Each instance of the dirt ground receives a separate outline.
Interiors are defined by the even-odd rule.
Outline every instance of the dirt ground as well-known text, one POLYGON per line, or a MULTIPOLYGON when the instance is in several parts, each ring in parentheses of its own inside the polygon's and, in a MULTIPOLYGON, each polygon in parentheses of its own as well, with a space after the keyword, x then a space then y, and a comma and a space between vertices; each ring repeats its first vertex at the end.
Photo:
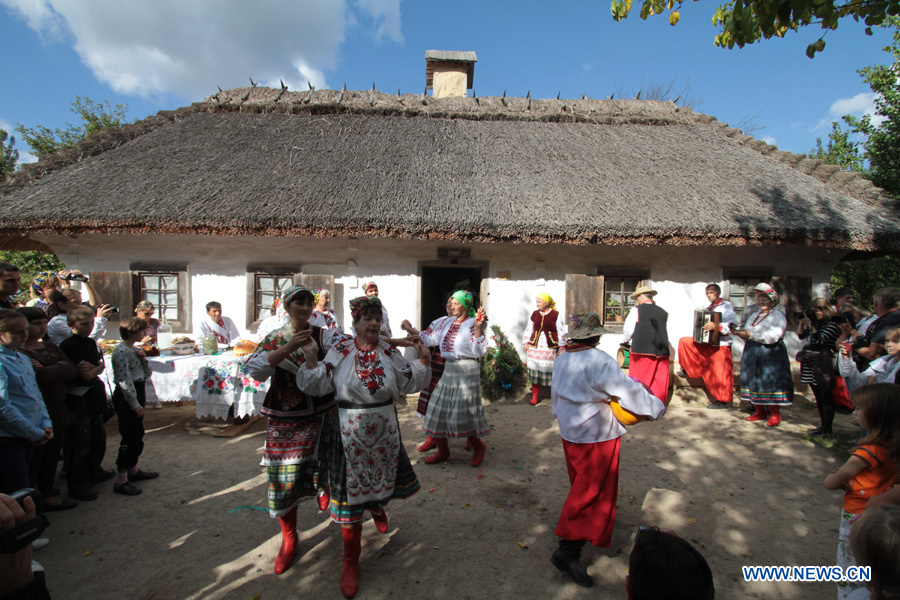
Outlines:
MULTIPOLYGON (((548 599, 625 598, 623 580, 635 531, 639 525, 657 525, 673 529, 698 547, 713 569, 718 598, 815 599, 834 596, 832 583, 746 583, 741 575, 741 565, 834 565, 841 495, 822 488, 823 477, 844 460, 856 426, 853 416, 837 416, 837 431, 846 444, 830 449, 814 444, 801 433, 817 419, 813 405, 803 398, 784 411, 785 420, 778 429, 747 422, 738 410, 708 411, 702 391, 678 390, 663 420, 635 425, 622 440, 618 515, 610 549, 586 548, 583 558, 596 582, 592 589, 579 588, 548 562, 557 541, 553 533, 568 486, 562 448, 548 399, 534 408, 526 402, 506 400, 486 405, 485 411, 492 428, 485 463, 473 469, 462 441, 451 443, 451 460, 439 465, 425 465, 414 447, 423 440, 414 403, 399 406, 403 438, 423 488, 417 496, 389 505, 390 530, 380 535, 370 521, 364 525, 359 598, 548 599)), ((100 498, 70 511, 50 513, 49 546, 34 555, 46 569, 49 588, 55 600, 98 598, 193 599, 198 598, 264 600, 298 597, 340 598, 342 546, 339 530, 309 501, 299 510, 300 547, 294 565, 280 577, 271 568, 280 544, 279 524, 258 508, 265 506, 265 477, 259 465, 264 437, 264 419, 232 439, 212 436, 223 427, 196 420, 193 405, 168 406, 146 414, 146 446, 141 466, 162 472, 160 479, 141 483, 145 493, 136 497, 114 496, 111 483, 99 485, 100 498)), ((118 440, 113 419, 106 467, 112 467, 118 440)))

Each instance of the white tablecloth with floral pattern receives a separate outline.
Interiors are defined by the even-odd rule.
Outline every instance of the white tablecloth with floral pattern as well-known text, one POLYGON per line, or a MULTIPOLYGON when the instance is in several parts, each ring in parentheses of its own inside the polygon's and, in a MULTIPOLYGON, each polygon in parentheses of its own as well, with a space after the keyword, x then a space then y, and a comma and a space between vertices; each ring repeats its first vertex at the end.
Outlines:
MULTIPOLYGON (((267 388, 267 382, 259 382, 249 376, 246 369, 247 357, 235 357, 231 351, 216 355, 200 355, 153 357, 148 358, 153 373, 152 386, 148 386, 147 395, 148 404, 156 398, 163 402, 188 401, 193 399, 196 403, 198 417, 211 416, 223 420, 227 418, 230 407, 234 406, 234 417, 259 415, 267 388)), ((111 391, 112 368, 106 368, 104 377, 111 391)))

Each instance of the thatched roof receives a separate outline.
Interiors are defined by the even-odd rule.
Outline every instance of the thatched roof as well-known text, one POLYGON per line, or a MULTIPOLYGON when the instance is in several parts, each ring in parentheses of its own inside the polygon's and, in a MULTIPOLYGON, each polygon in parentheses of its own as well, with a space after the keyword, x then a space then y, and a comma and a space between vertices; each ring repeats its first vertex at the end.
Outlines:
POLYGON ((797 244, 863 250, 900 250, 897 204, 860 177, 749 138, 708 116, 661 101, 535 100, 528 98, 445 98, 334 90, 303 92, 246 87, 223 92, 177 111, 163 111, 136 124, 102 132, 24 169, 1 188, 0 233, 188 233, 267 236, 383 236, 464 241, 698 245, 797 244))

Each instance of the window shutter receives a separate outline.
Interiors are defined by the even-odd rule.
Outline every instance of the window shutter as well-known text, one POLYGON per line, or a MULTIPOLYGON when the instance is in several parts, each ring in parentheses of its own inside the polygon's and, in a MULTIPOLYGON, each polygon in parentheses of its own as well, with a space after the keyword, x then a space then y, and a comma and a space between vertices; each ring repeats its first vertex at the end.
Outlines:
POLYGON ((326 289, 330 291, 333 299, 335 291, 334 290, 334 275, 322 275, 300 274, 299 273, 294 275, 294 281, 295 285, 303 285, 311 290, 320 289, 326 289))
POLYGON ((125 318, 134 316, 134 307, 136 303, 133 298, 132 289, 132 272, 105 272, 93 271, 89 273, 90 282, 102 303, 119 307, 119 312, 110 315, 109 321, 120 321, 125 318))
POLYGON ((590 311, 598 314, 603 321, 604 317, 603 303, 604 293, 604 278, 601 274, 596 276, 577 274, 566 274, 565 278, 566 294, 565 318, 566 322, 570 326, 572 316, 581 313, 590 311))

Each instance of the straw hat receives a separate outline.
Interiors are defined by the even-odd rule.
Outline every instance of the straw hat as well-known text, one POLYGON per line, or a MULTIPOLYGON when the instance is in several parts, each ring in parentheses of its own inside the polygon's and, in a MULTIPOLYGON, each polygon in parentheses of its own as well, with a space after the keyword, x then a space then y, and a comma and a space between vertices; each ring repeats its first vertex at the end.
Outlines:
POLYGON ((586 312, 575 316, 572 320, 573 329, 565 336, 571 340, 582 340, 601 335, 607 332, 602 326, 600 317, 594 312, 586 312))
POLYGON ((644 294, 648 294, 652 296, 656 296, 658 292, 645 285, 637 288, 634 293, 631 294, 631 299, 636 300, 640 295, 644 294))

